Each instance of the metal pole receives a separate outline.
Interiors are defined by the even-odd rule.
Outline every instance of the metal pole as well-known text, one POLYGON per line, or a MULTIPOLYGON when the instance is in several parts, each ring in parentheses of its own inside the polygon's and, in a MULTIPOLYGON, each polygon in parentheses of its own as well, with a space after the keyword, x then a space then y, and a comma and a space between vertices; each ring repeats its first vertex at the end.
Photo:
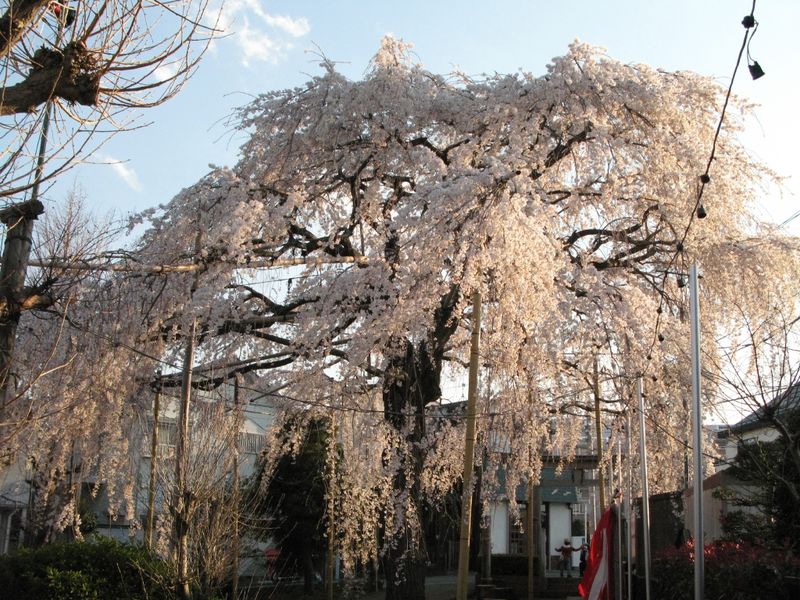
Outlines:
POLYGON ((595 356, 593 374, 593 387, 595 403, 595 419, 597 446, 598 472, 598 481, 600 505, 600 514, 604 512, 606 507, 605 488, 603 460, 603 450, 601 421, 600 404, 600 395, 598 365, 597 356, 595 356))
POLYGON ((618 494, 617 499, 617 563, 616 574, 615 595, 618 600, 622 600, 623 596, 622 575, 623 575, 622 564, 623 552, 622 548, 623 532, 623 513, 622 508, 624 499, 622 479, 622 463, 621 440, 618 436, 617 441, 617 464, 616 468, 617 490, 618 494))
POLYGON ((528 574, 528 592, 527 596, 528 600, 534 600, 534 554, 535 548, 534 525, 535 521, 534 508, 534 487, 532 478, 529 474, 528 485, 528 503, 526 516, 527 518, 527 548, 528 558, 527 562, 528 574))
POLYGON ((642 501, 644 557, 646 600, 650 600, 651 596, 650 587, 650 528, 649 505, 649 492, 647 462, 646 435, 644 412, 644 406, 642 388, 642 380, 640 375, 637 381, 637 395, 639 410, 640 432, 640 438, 639 442, 640 450, 640 458, 642 485, 642 501))
POLYGON ((692 377, 694 454, 694 486, 693 501, 695 561, 694 566, 694 576, 695 600, 703 600, 704 594, 704 551, 703 493, 702 430, 700 340, 698 278, 697 267, 694 263, 690 269, 690 310, 691 332, 692 377))
POLYGON ((533 449, 529 442, 528 448, 529 470, 528 478, 527 511, 526 515, 527 519, 526 527, 527 529, 527 550, 528 558, 527 562, 528 574, 528 591, 527 600, 534 600, 535 568, 535 546, 537 537, 534 532, 538 529, 539 520, 536 502, 535 487, 533 477, 533 449))
POLYGON ((462 480, 463 484, 459 550, 458 575, 456 593, 456 600, 466 600, 468 588, 468 577, 470 530, 472 510, 472 478, 474 465, 475 423, 480 345, 481 309, 481 295, 479 291, 475 291, 472 298, 473 310, 472 318, 473 324, 471 344, 466 417, 465 449, 464 466, 462 480))
POLYGON ((232 581, 231 590, 231 599, 238 600, 239 595, 239 524, 240 495, 239 468, 239 440, 242 417, 240 391, 240 383, 241 375, 237 372, 234 377, 234 397, 235 419, 233 451, 232 478, 233 532, 233 552, 231 570, 232 581))
POLYGON ((633 596, 632 565, 632 518, 631 504, 633 496, 633 476, 632 443, 630 412, 628 408, 625 413, 626 419, 627 454, 628 470, 628 490, 625 501, 625 513, 627 528, 626 534, 627 556, 627 596, 628 600, 632 600, 633 596))

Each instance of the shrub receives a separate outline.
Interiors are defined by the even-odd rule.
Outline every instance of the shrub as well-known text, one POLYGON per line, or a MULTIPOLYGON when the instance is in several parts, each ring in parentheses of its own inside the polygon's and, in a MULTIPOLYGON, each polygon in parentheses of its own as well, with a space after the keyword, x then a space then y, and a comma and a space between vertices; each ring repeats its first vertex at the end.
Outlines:
MULTIPOLYGON (((705 574, 705 597, 709 600, 790 600, 796 597, 796 583, 800 570, 800 560, 785 550, 773 550, 744 543, 718 542, 706 546, 704 550, 705 574)), ((682 600, 693 597, 694 583, 694 548, 691 542, 681 547, 660 552, 653 560, 653 586, 654 598, 661 600, 682 600)))
POLYGON ((772 537, 770 529, 770 525, 767 520, 763 515, 756 513, 756 514, 739 510, 732 510, 720 516, 720 522, 722 529, 722 538, 727 541, 738 542, 744 542, 755 545, 763 545, 764 541, 772 537))
POLYGON ((98 582, 94 581, 87 575, 79 571, 64 571, 51 567, 47 567, 46 571, 47 585, 51 600, 99 600, 98 582))
MULTIPOLYGON (((527 555, 493 554, 491 558, 491 566, 492 576, 519 576, 526 575, 528 571, 528 559, 527 555)), ((538 561, 538 557, 534 557, 534 572, 536 572, 538 561)))
POLYGON ((142 547, 127 545, 108 538, 98 538, 85 542, 57 543, 34 549, 24 549, 7 556, 0 556, 0 589, 7 600, 38 600, 44 598, 56 600, 95 600, 112 598, 123 600, 171 600, 174 596, 172 589, 172 578, 169 566, 142 547))

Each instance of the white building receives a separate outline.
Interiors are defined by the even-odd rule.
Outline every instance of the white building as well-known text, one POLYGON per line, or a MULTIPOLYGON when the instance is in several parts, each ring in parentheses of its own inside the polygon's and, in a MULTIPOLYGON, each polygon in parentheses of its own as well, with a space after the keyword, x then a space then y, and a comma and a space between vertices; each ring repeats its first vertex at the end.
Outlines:
MULTIPOLYGON (((147 519, 152 451, 151 436, 154 420, 152 415, 143 418, 131 435, 131 448, 135 451, 132 457, 134 480, 134 514, 124 514, 109 501, 105 484, 92 475, 82 474, 80 483, 81 505, 83 513, 93 524, 97 533, 125 541, 132 538, 143 539, 143 528, 147 519)), ((0 553, 6 553, 16 549, 24 542, 25 528, 31 501, 31 466, 19 461, 0 473, 0 553)), ((239 452, 239 474, 243 478, 253 474, 257 457, 264 445, 267 432, 275 418, 274 404, 268 395, 245 388, 241 393, 241 424, 237 437, 239 452)), ((234 409, 234 387, 229 384, 224 384, 212 391, 193 390, 190 417, 190 446, 197 446, 213 432, 202 433, 210 410, 224 410, 232 416, 234 409)), ((164 474, 174 469, 174 451, 177 431, 176 422, 178 404, 177 391, 162 394, 160 403, 157 453, 160 475, 157 481, 162 480, 164 474)), ((162 485, 157 484, 155 503, 156 512, 161 511, 164 502, 162 485)))
MULTIPOLYGON (((715 466, 717 472, 703 481, 703 508, 704 538, 707 543, 719 539, 722 535, 721 517, 733 510, 755 513, 758 509, 733 503, 727 497, 747 497, 752 486, 741 482, 729 472, 729 466, 736 457, 742 444, 775 442, 779 437, 779 433, 766 415, 771 412, 775 418, 781 418, 793 411, 800 410, 800 384, 788 387, 785 393, 780 394, 771 401, 729 427, 721 427, 717 432, 716 437, 721 456, 715 466)), ((690 489, 685 492, 685 503, 687 519, 687 529, 694 531, 692 506, 694 490, 690 489)))
MULTIPOLYGON (((545 457, 539 485, 534 490, 534 533, 535 555, 548 558, 541 563, 546 569, 557 569, 560 555, 555 549, 568 538, 576 549, 593 530, 596 519, 597 455, 583 455, 577 457, 567 466, 558 471, 560 456, 545 457)), ((510 504, 501 474, 500 499, 491 505, 491 554, 527 555, 528 541, 526 526, 528 521, 529 497, 526 486, 519 486, 515 492, 519 513, 519 519, 512 518, 509 508, 510 504)), ((573 554, 574 567, 578 566, 578 552, 573 554)))

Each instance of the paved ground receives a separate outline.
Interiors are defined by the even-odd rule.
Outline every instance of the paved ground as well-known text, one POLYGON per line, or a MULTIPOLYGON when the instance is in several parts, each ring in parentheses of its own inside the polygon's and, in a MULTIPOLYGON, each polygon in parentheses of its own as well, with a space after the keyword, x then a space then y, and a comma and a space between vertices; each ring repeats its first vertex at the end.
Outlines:
MULTIPOLYGON (((426 600, 454 600, 456 591, 456 578, 454 574, 447 575, 426 577, 426 600)), ((300 590, 283 587, 279 590, 262 589, 257 596, 259 599, 278 600, 301 600, 305 598, 300 590)), ((361 600, 385 600, 385 590, 359 592, 352 597, 361 600)), ((310 598, 317 600, 325 600, 326 596, 322 590, 317 590, 310 598)), ((558 571, 547 571, 546 576, 558 582, 559 576, 558 571)), ((475 573, 470 575, 470 590, 474 590, 475 573)), ((575 589, 575 595, 568 596, 565 600, 580 600, 575 589)), ((345 598, 347 594, 337 593, 337 600, 345 598)), ((574 585, 577 589, 577 579, 573 579, 574 585)))
MULTIPOLYGON (((426 576, 426 600, 454 600, 456 593, 456 575, 445 575, 441 576, 426 576)), ((372 592, 364 596, 364 600, 385 600, 385 592, 381 589, 380 591, 372 592)), ((471 585, 474 585, 474 574, 470 574, 471 585)))
MULTIPOLYGON (((426 577, 426 600, 454 600, 456 592, 456 575, 445 575, 443 576, 430 576, 426 577)), ((385 592, 381 590, 366 594, 363 598, 365 600, 385 600, 385 592)), ((549 578, 559 579, 559 571, 548 571, 545 575, 549 578)), ((474 574, 470 574, 470 589, 474 589, 474 574)), ((575 596, 569 596, 565 600, 581 600, 576 592, 575 596)), ((573 570, 573 575, 577 577, 577 570, 573 570)))

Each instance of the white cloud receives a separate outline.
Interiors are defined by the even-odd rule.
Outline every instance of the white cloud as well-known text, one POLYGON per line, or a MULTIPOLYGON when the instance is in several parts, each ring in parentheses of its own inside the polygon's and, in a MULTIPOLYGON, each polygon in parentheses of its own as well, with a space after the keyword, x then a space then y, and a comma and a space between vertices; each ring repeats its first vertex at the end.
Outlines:
POLYGON ((154 77, 160 82, 165 82, 173 78, 178 72, 178 63, 171 63, 169 64, 162 64, 157 67, 154 72, 154 77))
POLYGON ((273 15, 265 14, 264 18, 267 24, 282 30, 294 37, 302 37, 310 32, 310 26, 308 21, 305 17, 296 18, 292 18, 288 16, 278 15, 273 15))
POLYGON ((225 36, 221 40, 229 39, 235 43, 241 54, 241 61, 246 67, 257 61, 276 64, 285 58, 287 50, 294 47, 287 37, 297 38, 307 35, 311 29, 308 18, 271 14, 264 9, 262 0, 228 0, 214 11, 209 11, 215 27, 225 36))
POLYGON ((142 190, 142 185, 135 171, 124 162, 113 157, 101 155, 102 156, 96 156, 97 161, 102 164, 108 164, 119 177, 133 190, 138 192, 142 190))
POLYGON ((236 40, 242 55, 241 60, 244 65, 248 66, 255 61, 261 61, 276 64, 284 55, 284 50, 289 46, 273 39, 260 30, 251 28, 246 19, 244 24, 238 28, 236 35, 236 40))

